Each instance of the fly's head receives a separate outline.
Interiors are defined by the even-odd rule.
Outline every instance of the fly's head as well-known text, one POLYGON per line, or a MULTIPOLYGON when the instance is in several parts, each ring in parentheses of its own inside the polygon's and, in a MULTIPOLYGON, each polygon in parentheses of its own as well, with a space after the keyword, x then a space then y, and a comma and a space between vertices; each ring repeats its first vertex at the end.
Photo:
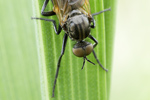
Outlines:
POLYGON ((82 40, 87 37, 90 33, 90 27, 91 29, 90 24, 90 23, 87 16, 83 14, 78 10, 73 10, 69 15, 69 17, 66 23, 67 30, 69 37, 73 40, 81 41, 82 40))
POLYGON ((93 45, 91 43, 84 41, 79 41, 81 42, 77 42, 74 46, 72 50, 75 56, 80 57, 85 57, 90 54, 93 50, 93 45))

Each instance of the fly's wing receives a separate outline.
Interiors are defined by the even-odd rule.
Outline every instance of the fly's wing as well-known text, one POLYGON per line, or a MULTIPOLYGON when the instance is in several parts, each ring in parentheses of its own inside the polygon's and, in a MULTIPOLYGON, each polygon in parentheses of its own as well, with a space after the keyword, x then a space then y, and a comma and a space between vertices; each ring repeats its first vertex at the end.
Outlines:
POLYGON ((68 0, 52 0, 53 6, 54 6, 53 9, 54 13, 55 12, 59 20, 60 25, 61 25, 62 27, 65 22, 65 18, 63 17, 67 16, 67 12, 71 11, 70 7, 68 5, 68 0), (66 11, 67 10, 69 11, 66 11))
POLYGON ((75 9, 78 9, 83 13, 89 16, 91 16, 90 9, 90 7, 89 0, 52 0, 52 2, 54 6, 53 10, 56 14, 59 20, 61 26, 63 26, 63 25, 67 19, 69 12, 70 12, 75 9))
POLYGON ((69 5, 71 5, 73 9, 77 9, 81 10, 84 14, 88 13, 88 16, 91 16, 90 7, 89 0, 68 0, 69 5))
POLYGON ((73 5, 81 3, 79 4, 82 5, 83 5, 85 0, 68 0, 69 5, 73 5))

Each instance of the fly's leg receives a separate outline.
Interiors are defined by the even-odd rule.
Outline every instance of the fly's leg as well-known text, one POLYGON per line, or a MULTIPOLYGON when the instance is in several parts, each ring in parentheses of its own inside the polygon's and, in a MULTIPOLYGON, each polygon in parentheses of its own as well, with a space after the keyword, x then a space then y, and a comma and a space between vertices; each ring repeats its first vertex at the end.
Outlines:
POLYGON ((93 46, 95 48, 97 46, 98 42, 92 35, 89 35, 89 38, 93 40, 95 43, 93 46))
POLYGON ((93 17, 92 19, 92 23, 94 24, 90 25, 91 28, 95 28, 95 21, 93 17))
POLYGON ((112 10, 110 9, 112 8, 107 8, 109 9, 106 9, 102 11, 92 14, 93 18, 92 16, 92 22, 93 24, 89 27, 94 28, 95 28, 95 21, 93 17, 100 14, 104 12, 112 10))
POLYGON ((95 65, 95 63, 91 62, 85 55, 83 58, 84 62, 83 60, 83 65, 81 69, 81 71, 84 67, 85 61, 85 59, 92 64, 95 65))
POLYGON ((102 11, 92 14, 92 16, 95 16, 104 12, 109 11, 112 9, 110 8, 106 9, 105 9, 102 11))
POLYGON ((66 44, 68 36, 69 35, 65 34, 63 40, 63 42, 61 54, 58 61, 57 66, 57 70, 56 71, 54 85, 53 86, 52 97, 54 97, 55 88, 57 80, 59 70, 61 61, 61 59, 65 51, 66 44))
POLYGON ((30 19, 37 19, 42 20, 49 21, 53 23, 54 29, 56 34, 59 35, 62 29, 60 25, 58 26, 58 30, 56 26, 56 21, 51 19, 39 18, 33 17, 30 19))
POLYGON ((42 7, 41 14, 44 16, 49 16, 56 15, 54 11, 50 11, 44 12, 45 9, 49 1, 50 0, 45 0, 45 1, 42 7))
MULTIPOLYGON (((108 70, 102 66, 102 65, 98 59, 94 50, 92 51, 94 56, 96 60, 100 66, 101 67, 102 67, 104 71, 105 69, 106 73, 108 70)), ((95 43, 93 47, 95 48, 98 43, 98 41, 91 35, 89 35, 89 38, 93 40, 95 43)))
POLYGON ((81 71, 84 67, 85 62, 85 58, 83 56, 83 61, 84 59, 83 64, 83 65, 81 69, 81 71))
POLYGON ((94 50, 93 49, 93 54, 98 63, 102 68, 104 70, 105 70, 107 73, 108 69, 104 68, 98 59, 96 55, 94 50))

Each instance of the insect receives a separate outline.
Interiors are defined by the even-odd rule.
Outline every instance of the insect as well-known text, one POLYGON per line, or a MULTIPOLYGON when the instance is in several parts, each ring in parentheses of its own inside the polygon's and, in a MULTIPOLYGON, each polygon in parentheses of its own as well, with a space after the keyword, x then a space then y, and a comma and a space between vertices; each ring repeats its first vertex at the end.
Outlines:
POLYGON ((102 68, 106 71, 109 71, 103 67, 99 61, 94 50, 94 49, 98 43, 98 42, 90 33, 91 28, 95 28, 95 23, 94 16, 95 16, 106 11, 112 10, 110 8, 93 14, 91 14, 89 0, 51 0, 53 4, 53 10, 51 11, 44 12, 46 11, 44 11, 49 1, 50 0, 45 0, 45 1, 42 8, 41 13, 44 16, 50 16, 57 15, 59 21, 59 25, 57 29, 56 22, 56 21, 52 19, 38 18, 33 17, 32 19, 38 19, 48 21, 53 23, 54 29, 56 34, 59 35, 62 29, 66 32, 65 33, 63 39, 62 49, 61 54, 58 60, 56 73, 55 76, 55 80, 53 86, 52 97, 54 97, 55 88, 59 70, 61 62, 62 56, 64 55, 66 44, 68 37, 69 36, 71 40, 75 40, 76 42, 72 50, 74 55, 78 57, 83 57, 83 64, 81 69, 83 69, 84 68, 85 60, 93 64, 95 64, 85 57, 88 56, 92 51, 96 60, 100 66, 102 68), (87 37, 94 41, 95 43, 96 44, 92 44, 86 41, 84 41, 85 37, 86 39, 87 37))

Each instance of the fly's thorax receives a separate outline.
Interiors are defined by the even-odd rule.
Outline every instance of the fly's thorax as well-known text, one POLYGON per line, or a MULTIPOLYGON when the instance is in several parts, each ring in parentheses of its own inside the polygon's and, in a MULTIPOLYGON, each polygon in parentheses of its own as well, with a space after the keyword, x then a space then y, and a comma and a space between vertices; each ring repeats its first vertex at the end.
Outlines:
POLYGON ((77 11, 79 10, 73 10, 70 14, 68 19, 66 23, 67 33, 72 40, 75 40, 80 41, 86 38, 90 33, 90 24, 89 20, 87 16, 79 12, 77 11))
POLYGON ((90 43, 85 41, 81 41, 77 43, 76 43, 73 48, 72 50, 75 56, 76 55, 78 57, 84 57, 90 54, 93 50, 93 45, 90 43))

